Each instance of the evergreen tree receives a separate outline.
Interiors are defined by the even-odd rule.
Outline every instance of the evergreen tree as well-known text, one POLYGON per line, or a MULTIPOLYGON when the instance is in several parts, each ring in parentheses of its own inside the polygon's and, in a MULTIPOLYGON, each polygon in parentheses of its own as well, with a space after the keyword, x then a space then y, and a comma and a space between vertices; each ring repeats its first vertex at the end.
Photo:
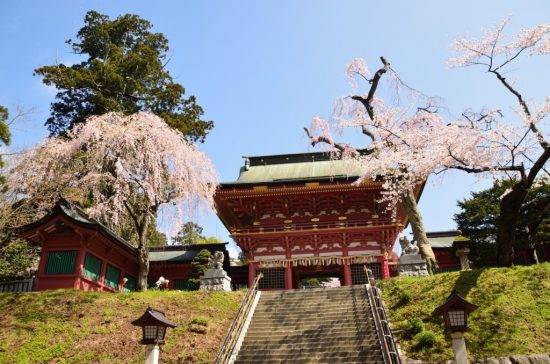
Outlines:
POLYGON ((209 250, 203 249, 196 255, 191 263, 191 270, 189 274, 189 288, 197 290, 200 286, 200 278, 204 273, 207 269, 208 264, 209 260, 212 256, 209 250))
MULTIPOLYGON (((473 192, 470 198, 457 202, 461 211, 454 215, 454 219, 463 235, 471 239, 472 255, 478 265, 496 260, 496 248, 495 243, 499 224, 500 208, 500 202, 503 196, 510 191, 515 182, 508 180, 502 181, 495 181, 491 188, 478 192, 473 192)), ((550 241, 550 182, 540 178, 529 191, 520 211, 520 215, 515 230, 515 248, 533 246, 540 242, 550 241)))
POLYGON ((151 111, 165 120, 171 127, 180 131, 191 141, 203 141, 214 122, 201 120, 203 109, 197 104, 194 95, 184 99, 185 90, 182 85, 174 82, 172 77, 166 69, 168 46, 168 41, 163 34, 151 32, 152 24, 136 15, 128 14, 122 15, 113 20, 107 16, 94 11, 89 11, 84 18, 85 25, 78 32, 75 40, 66 40, 74 53, 85 57, 84 61, 71 65, 58 64, 36 68, 34 73, 43 77, 43 83, 57 88, 56 100, 51 106, 51 114, 45 124, 52 135, 60 135, 76 124, 84 122, 90 115, 100 115, 113 111, 128 115, 141 111, 151 111))
MULTIPOLYGON (((5 145, 9 145, 11 140, 11 136, 7 122, 9 117, 9 113, 7 109, 0 104, 0 141, 5 145)), ((5 184, 6 180, 5 176, 0 176, 0 186, 5 189, 5 184)), ((4 166, 4 164, 1 154, 0 157, 0 168, 4 166)))

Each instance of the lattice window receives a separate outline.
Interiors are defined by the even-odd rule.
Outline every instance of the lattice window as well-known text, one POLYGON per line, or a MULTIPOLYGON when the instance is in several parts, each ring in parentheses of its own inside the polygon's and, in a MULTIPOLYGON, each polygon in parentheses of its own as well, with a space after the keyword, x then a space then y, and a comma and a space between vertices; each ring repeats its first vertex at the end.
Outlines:
POLYGON ((136 278, 133 277, 129 275, 125 274, 124 278, 128 279, 127 280, 123 288, 124 292, 136 291, 135 290, 137 286, 136 278))
POLYGON ((107 265, 105 276, 105 280, 104 281, 106 285, 112 288, 117 289, 119 284, 120 274, 120 270, 110 265, 107 265))
POLYGON ((367 277, 363 267, 365 266, 373 272, 375 279, 382 279, 382 263, 370 263, 366 264, 351 264, 352 285, 363 284, 367 284, 367 277))
POLYGON ((261 271, 263 274, 263 278, 259 282, 259 289, 285 289, 285 269, 267 269, 263 268, 256 271, 256 277, 261 271))
POLYGON ((45 272, 47 274, 70 274, 74 272, 75 265, 76 261, 77 251, 58 251, 56 252, 49 252, 45 272))
POLYGON ((90 254, 86 254, 84 262, 83 273, 83 275, 95 281, 98 281, 99 279, 102 265, 102 261, 98 258, 90 254))

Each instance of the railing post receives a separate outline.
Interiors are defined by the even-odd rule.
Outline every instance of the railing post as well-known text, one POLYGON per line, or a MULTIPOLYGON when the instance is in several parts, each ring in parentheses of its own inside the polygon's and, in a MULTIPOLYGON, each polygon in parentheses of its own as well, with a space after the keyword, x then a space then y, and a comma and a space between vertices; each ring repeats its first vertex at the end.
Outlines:
POLYGON ((364 265, 364 269, 367 276, 367 280, 366 289, 374 321, 381 347, 385 363, 392 364, 400 364, 400 360, 396 345, 395 344, 382 302, 379 290, 376 286, 376 282, 372 271, 368 269, 364 265))

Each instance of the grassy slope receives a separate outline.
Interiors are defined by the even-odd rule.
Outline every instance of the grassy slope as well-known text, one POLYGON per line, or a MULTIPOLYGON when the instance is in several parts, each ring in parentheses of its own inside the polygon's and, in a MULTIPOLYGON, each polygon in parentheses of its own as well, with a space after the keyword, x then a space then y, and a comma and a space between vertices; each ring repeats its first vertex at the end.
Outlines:
POLYGON ((26 294, 0 294, 0 363, 139 363, 144 361, 144 348, 137 343, 141 338, 141 331, 129 323, 141 315, 148 306, 165 311, 167 315, 179 327, 169 331, 161 356, 163 363, 179 363, 184 362, 211 363, 242 300, 242 292, 218 293, 187 292, 169 291, 165 292, 151 291, 144 293, 100 293, 69 290, 57 290, 26 294), (206 327, 190 323, 196 317, 204 317, 209 321, 206 327))
POLYGON ((470 271, 446 273, 424 278, 396 278, 381 282, 380 286, 386 307, 390 311, 389 316, 396 338, 409 357, 431 361, 445 360, 453 357, 450 337, 444 334, 442 318, 431 318, 431 312, 439 305, 443 303, 453 288, 480 308, 469 316, 470 331, 465 335, 467 347, 472 358, 479 358, 521 354, 550 352, 550 263, 524 267, 479 269, 470 271), (415 345, 409 319, 418 318, 424 320, 424 330, 432 331, 436 336, 435 346, 428 349, 421 349, 415 345), (407 303, 403 303, 404 292, 409 293, 411 300, 407 303))

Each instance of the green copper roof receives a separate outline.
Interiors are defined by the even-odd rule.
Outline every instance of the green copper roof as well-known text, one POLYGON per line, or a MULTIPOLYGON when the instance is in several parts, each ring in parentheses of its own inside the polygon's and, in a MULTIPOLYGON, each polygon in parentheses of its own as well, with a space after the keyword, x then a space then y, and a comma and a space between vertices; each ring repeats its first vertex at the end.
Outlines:
POLYGON ((332 179, 355 179, 363 173, 360 167, 352 161, 348 160, 338 160, 332 159, 330 152, 317 152, 313 153, 304 153, 245 157, 245 165, 241 167, 238 179, 234 182, 222 183, 222 185, 245 184, 274 183, 281 182, 312 181, 332 179))

